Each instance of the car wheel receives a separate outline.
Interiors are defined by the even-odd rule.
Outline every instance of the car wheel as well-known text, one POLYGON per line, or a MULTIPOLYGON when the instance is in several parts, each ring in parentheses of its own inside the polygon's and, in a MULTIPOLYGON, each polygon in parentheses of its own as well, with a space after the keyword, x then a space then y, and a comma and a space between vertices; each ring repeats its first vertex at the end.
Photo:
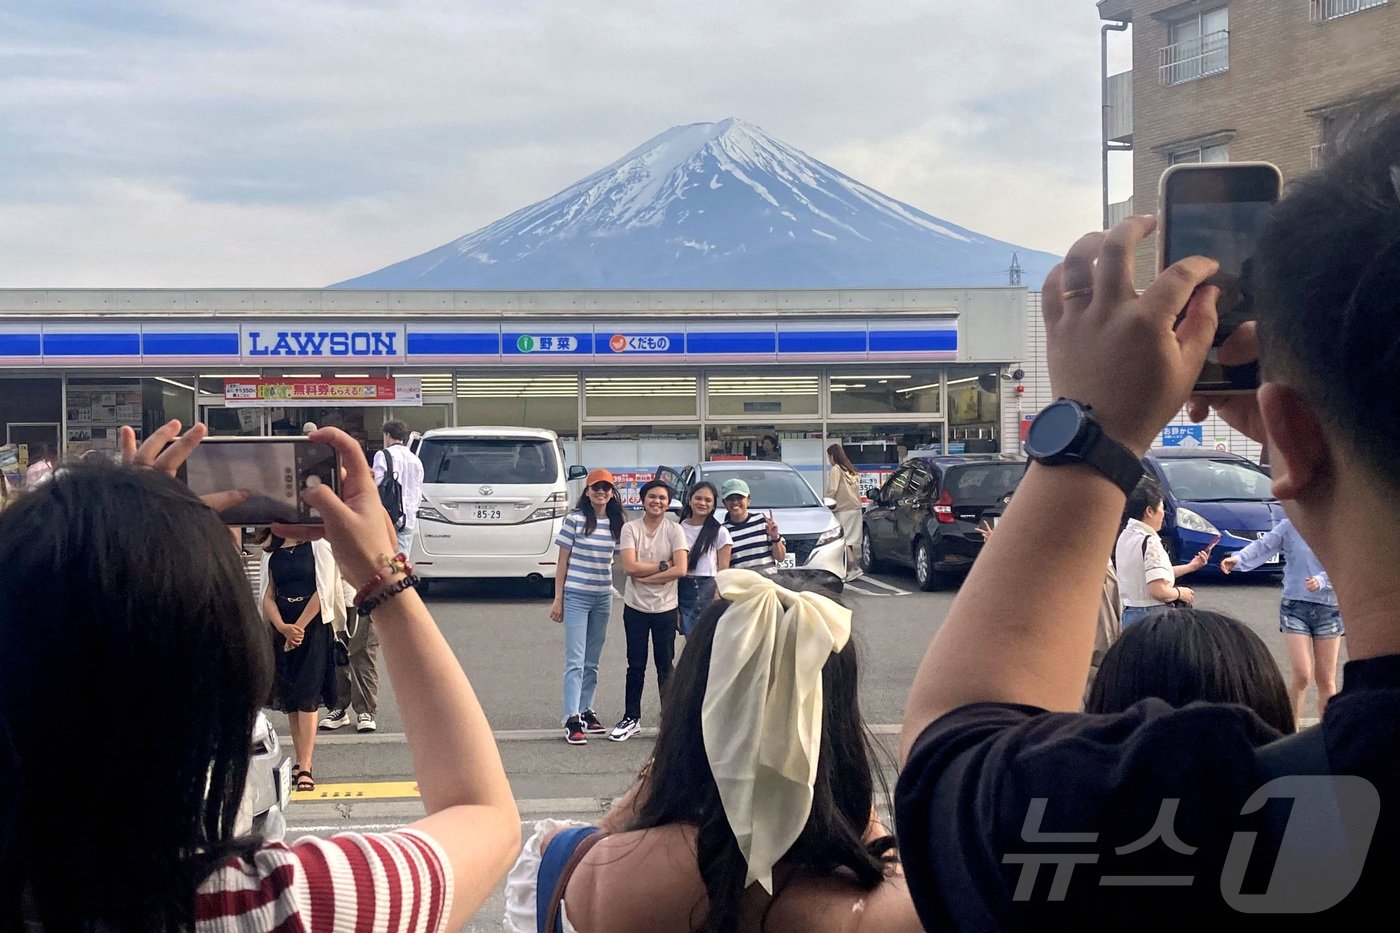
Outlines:
POLYGON ((873 544, 869 528, 863 526, 859 559, 860 567, 863 573, 875 573, 883 569, 884 562, 875 556, 873 544))
POLYGON ((934 558, 932 550, 927 539, 921 538, 917 543, 915 551, 914 562, 915 576, 921 590, 926 591, 931 591, 937 588, 942 581, 941 576, 934 568, 934 558))

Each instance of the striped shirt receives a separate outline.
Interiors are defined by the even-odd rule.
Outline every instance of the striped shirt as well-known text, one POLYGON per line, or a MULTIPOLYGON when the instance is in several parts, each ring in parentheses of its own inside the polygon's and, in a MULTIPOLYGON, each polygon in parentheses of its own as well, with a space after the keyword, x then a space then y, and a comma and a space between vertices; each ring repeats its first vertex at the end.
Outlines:
POLYGON ((772 566, 776 563, 772 556, 773 542, 768 539, 765 516, 751 513, 745 522, 738 524, 726 520, 725 526, 729 531, 733 540, 730 567, 757 570, 772 566))
POLYGON ((565 581, 565 590, 588 593, 611 593, 613 589, 612 574, 613 557, 619 546, 612 536, 610 520, 605 516, 599 518, 592 534, 585 534, 585 514, 576 510, 566 516, 555 542, 556 546, 571 550, 565 581))
POLYGON ((279 842, 266 845, 247 856, 231 858, 201 884, 196 894, 195 927, 196 933, 252 933, 256 931, 286 931, 290 933, 420 933, 445 930, 451 908, 453 881, 450 863, 440 846, 425 834, 406 829, 384 834, 341 833, 326 840, 307 837, 290 846, 279 842))

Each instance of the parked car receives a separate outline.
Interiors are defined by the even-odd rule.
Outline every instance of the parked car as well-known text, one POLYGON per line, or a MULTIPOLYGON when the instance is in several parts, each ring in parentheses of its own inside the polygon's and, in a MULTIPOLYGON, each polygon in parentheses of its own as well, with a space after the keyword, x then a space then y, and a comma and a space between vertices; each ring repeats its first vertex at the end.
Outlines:
POLYGON ((882 486, 872 492, 865 512, 861 551, 862 568, 869 573, 889 564, 911 567, 922 590, 930 590, 958 582, 971 567, 985 542, 977 527, 984 517, 999 515, 1024 474, 1026 462, 1006 457, 929 456, 907 458, 882 486))
POLYGON ((250 817, 253 832, 280 834, 291 790, 292 758, 284 752, 277 733, 264 713, 260 711, 256 717, 251 739, 249 771, 239 812, 250 817))
MULTIPOLYGON (((1218 571, 1220 561, 1270 531, 1286 515, 1271 491, 1271 479, 1259 465, 1240 455, 1200 448, 1160 447, 1151 449, 1143 459, 1145 470, 1163 485, 1165 516, 1160 535, 1169 557, 1177 564, 1185 562, 1219 536, 1208 566, 1218 571)), ((1277 557, 1259 570, 1282 571, 1282 557, 1277 557)))
MULTIPOLYGON (((796 468, 783 462, 765 461, 706 461, 680 469, 666 466, 658 467, 656 475, 675 489, 677 509, 684 502, 690 488, 702 481, 712 482, 719 489, 730 479, 742 479, 750 488, 750 510, 765 513, 771 512, 787 544, 787 558, 780 567, 825 572, 835 577, 829 584, 838 590, 843 586, 847 571, 846 550, 843 531, 832 510, 834 500, 822 500, 796 468)), ((718 509, 722 518, 722 503, 718 509)))
POLYGON ((461 578, 521 577, 543 583, 555 577, 557 550, 553 544, 562 522, 580 492, 586 470, 580 466, 565 466, 565 451, 554 431, 533 428, 484 426, 434 429, 424 433, 416 448, 424 467, 423 499, 417 511, 418 525, 410 559, 423 582, 461 578))

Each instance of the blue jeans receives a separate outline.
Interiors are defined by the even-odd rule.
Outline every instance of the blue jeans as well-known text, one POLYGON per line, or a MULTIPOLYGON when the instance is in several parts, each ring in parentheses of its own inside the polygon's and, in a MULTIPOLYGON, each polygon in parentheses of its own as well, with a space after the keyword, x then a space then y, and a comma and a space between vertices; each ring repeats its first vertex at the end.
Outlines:
POLYGON ((688 637, 695 627, 704 611, 714 601, 716 593, 715 577, 699 577, 687 576, 677 581, 681 630, 681 634, 688 637))
POLYGON ((416 533, 416 528, 396 531, 396 539, 399 552, 407 556, 411 556, 411 548, 414 537, 416 533))
POLYGON ((1125 606, 1123 609, 1121 619, 1121 627, 1126 630, 1130 625, 1143 619, 1148 615, 1166 607, 1158 605, 1145 607, 1125 606))
POLYGON ((1281 600, 1280 615, 1280 632, 1300 634, 1313 638, 1329 638, 1342 636, 1346 633, 1338 607, 1315 603, 1308 601, 1285 598, 1281 600))
POLYGON ((591 709, 597 685, 597 671, 605 640, 613 596, 612 591, 595 593, 578 591, 565 588, 563 602, 563 622, 565 646, 565 659, 563 679, 563 721, 591 709))

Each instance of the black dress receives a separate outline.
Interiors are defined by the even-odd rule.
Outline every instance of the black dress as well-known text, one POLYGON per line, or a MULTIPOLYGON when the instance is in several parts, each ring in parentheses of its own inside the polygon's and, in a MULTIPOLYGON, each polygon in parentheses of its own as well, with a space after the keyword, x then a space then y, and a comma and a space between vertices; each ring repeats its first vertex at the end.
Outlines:
MULTIPOLYGON (((276 674, 269 706, 283 712, 316 712, 321 706, 334 707, 337 698, 331 627, 318 612, 307 625, 302 643, 290 651, 285 650, 286 640, 280 632, 273 632, 276 667, 276 674)), ((311 543, 304 542, 294 546, 279 548, 270 555, 268 574, 274 587, 275 601, 283 623, 289 625, 296 623, 310 599, 317 593, 314 555, 311 543)))

